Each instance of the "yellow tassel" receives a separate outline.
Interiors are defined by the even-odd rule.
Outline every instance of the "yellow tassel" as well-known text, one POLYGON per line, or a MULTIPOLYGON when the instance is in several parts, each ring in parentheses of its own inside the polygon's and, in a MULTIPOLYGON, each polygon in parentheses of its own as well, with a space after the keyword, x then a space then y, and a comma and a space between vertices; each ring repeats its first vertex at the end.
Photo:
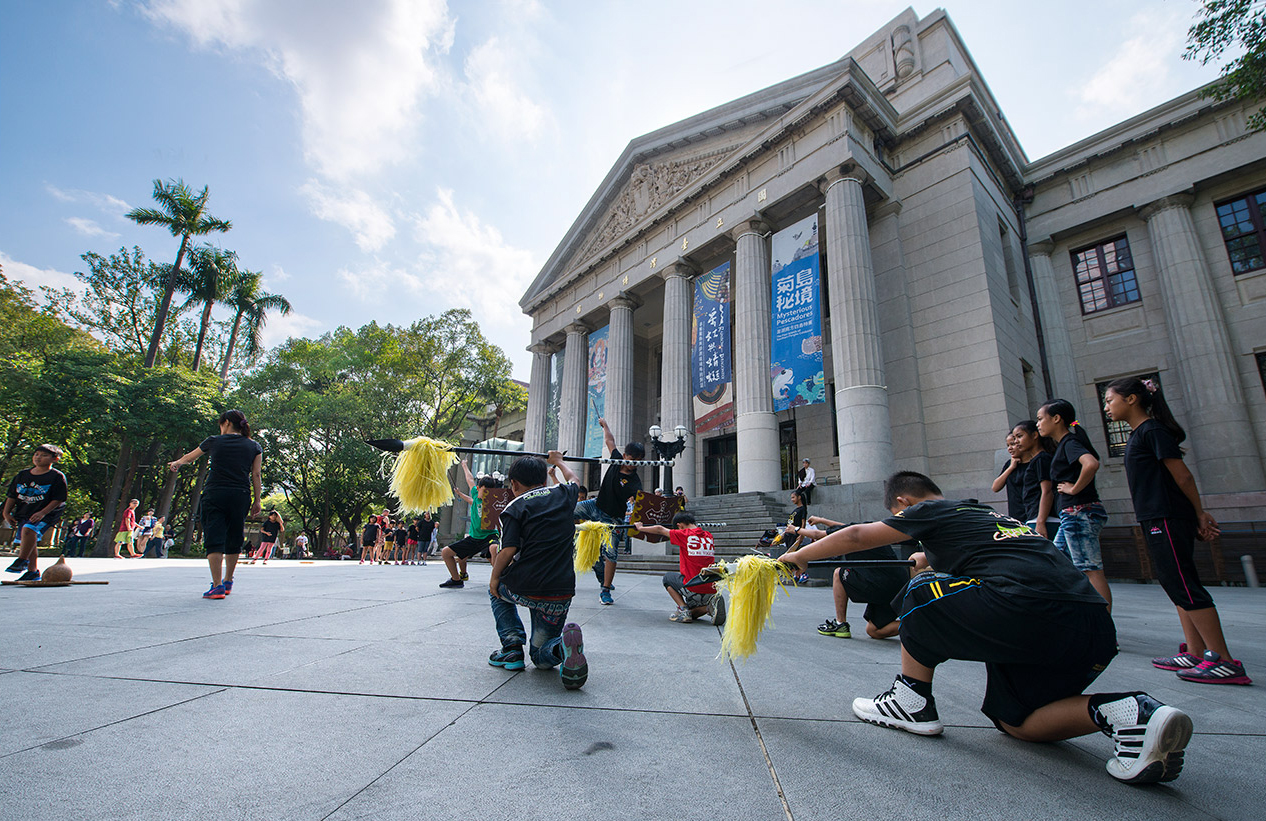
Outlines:
POLYGON ((575 539, 576 549, 574 567, 577 573, 584 573, 589 571, 599 558, 603 547, 610 549, 612 545, 611 528, 601 522, 591 521, 578 523, 575 539))
POLYGON ((792 579, 788 566, 764 555, 746 555, 738 559, 736 569, 731 572, 721 565, 722 577, 717 584, 729 591, 728 613, 722 634, 721 657, 725 659, 746 658, 755 653, 758 636, 767 624, 772 625, 770 616, 777 589, 783 588, 782 583, 792 579))
MULTIPOLYGON (((407 513, 433 512, 453 501, 452 488, 447 475, 448 469, 457 462, 457 457, 448 443, 423 437, 407 441, 404 450, 396 456, 390 467, 390 491, 400 502, 400 512, 407 513)), ((383 461, 385 470, 390 456, 383 461)))

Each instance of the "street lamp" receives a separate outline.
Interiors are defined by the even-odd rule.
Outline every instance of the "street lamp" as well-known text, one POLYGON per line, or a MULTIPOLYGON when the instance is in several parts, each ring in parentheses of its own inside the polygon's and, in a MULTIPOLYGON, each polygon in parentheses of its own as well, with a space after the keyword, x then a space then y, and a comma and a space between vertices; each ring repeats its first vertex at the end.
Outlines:
MULTIPOLYGON (((674 459, 683 452, 686 444, 685 440, 688 430, 685 426, 679 424, 674 429, 677 438, 673 440, 662 440, 663 429, 658 425, 653 425, 649 430, 649 436, 653 450, 659 460, 670 460, 674 459)), ((671 465, 665 465, 664 470, 664 487, 666 495, 671 495, 674 491, 671 465)))

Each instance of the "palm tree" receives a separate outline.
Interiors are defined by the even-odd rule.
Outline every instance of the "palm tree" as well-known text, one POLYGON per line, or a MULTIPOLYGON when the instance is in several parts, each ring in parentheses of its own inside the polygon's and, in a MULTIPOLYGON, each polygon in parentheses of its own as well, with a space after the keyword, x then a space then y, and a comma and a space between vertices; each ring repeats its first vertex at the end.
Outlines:
POLYGON ((235 310, 234 322, 226 350, 220 376, 222 381, 226 380, 243 320, 246 320, 243 339, 249 360, 257 357, 262 351, 262 331, 266 324, 268 311, 275 310, 283 315, 288 315, 293 307, 285 297, 260 290, 262 273, 243 270, 237 279, 227 301, 235 310))
POLYGON ((153 367, 158 351, 176 285, 176 278, 187 250, 190 237, 205 235, 213 231, 225 232, 231 229, 231 222, 213 217, 205 211, 209 188, 205 187, 197 195, 180 179, 165 182, 155 179, 153 197, 160 208, 136 208, 124 215, 141 225, 158 225, 168 229, 173 236, 179 236, 181 241, 176 260, 169 273, 145 359, 145 368, 153 367))
POLYGON ((179 311, 185 310, 196 304, 203 305, 197 341, 192 366, 193 371, 199 371, 207 329, 210 323, 212 308, 217 303, 226 303, 239 275, 235 253, 205 245, 194 249, 190 252, 192 277, 189 290, 190 295, 179 311))

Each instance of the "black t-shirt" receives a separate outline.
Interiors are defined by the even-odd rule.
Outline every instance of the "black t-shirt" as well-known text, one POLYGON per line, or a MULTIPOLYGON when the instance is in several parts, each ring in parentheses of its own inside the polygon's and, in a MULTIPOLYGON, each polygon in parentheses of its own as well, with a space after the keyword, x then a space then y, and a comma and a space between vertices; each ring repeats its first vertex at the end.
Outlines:
MULTIPOLYGON (((1052 460, 1052 455, 1041 449, 1032 459, 1017 470, 1023 472, 1023 488, 1022 492, 1024 509, 1023 521, 1033 521, 1037 519, 1039 511, 1042 493, 1041 482, 1050 480, 1050 467, 1052 460)), ((1052 504, 1051 514, 1057 514, 1056 507, 1052 504)))
POLYGON ((794 509, 791 518, 791 525, 797 528, 801 528, 805 526, 808 515, 808 510, 806 506, 802 505, 794 509))
MULTIPOLYGON (((1026 466, 1022 464, 1016 467, 1007 478, 1005 484, 1005 489, 1007 501, 1007 512, 1010 517, 1023 522, 1025 517, 1024 502, 1024 471, 1026 466)), ((1006 471, 1011 461, 1007 461, 999 475, 1006 471)))
MULTIPOLYGON (((1075 484, 1080 477, 1082 467, 1079 461, 1080 457, 1091 452, 1069 432, 1058 444, 1050 465, 1050 477, 1056 489, 1060 483, 1067 482, 1075 484)), ((1093 479, 1082 491, 1074 496, 1070 496, 1057 492, 1058 496, 1055 510, 1061 510, 1073 506, 1086 504, 1099 501, 1095 480, 1093 479)))
POLYGON ((251 470, 255 457, 263 452, 261 446, 253 440, 238 434, 223 434, 206 438, 198 447, 209 456, 210 466, 206 485, 206 489, 221 489, 249 491, 251 487, 251 470))
POLYGON ((1048 540, 1037 535, 1021 523, 1002 515, 985 505, 949 500, 926 500, 884 520, 885 524, 921 542, 929 562, 935 570, 954 576, 974 577, 999 593, 1038 599, 1104 603, 1081 571, 1048 540))
POLYGON ((500 515, 502 548, 516 548, 516 553, 509 566, 503 570, 500 580, 517 595, 535 597, 571 596, 575 594, 575 574, 573 566, 573 548, 575 531, 574 512, 578 495, 578 486, 571 481, 556 486, 535 488, 515 497, 500 515))
POLYGON ((397 544, 402 544, 406 542, 407 534, 406 528, 402 527, 397 527, 395 530, 395 540, 397 544))
POLYGON ((58 515, 64 507, 67 496, 67 483, 64 474, 53 467, 43 473, 37 474, 30 468, 22 470, 11 482, 7 492, 7 498, 16 500, 11 514, 17 522, 23 523, 33 514, 43 509, 52 501, 62 502, 43 518, 51 522, 53 516, 58 515))
POLYGON ((436 526, 435 520, 422 519, 409 529, 417 534, 408 537, 412 538, 419 542, 429 542, 432 534, 436 526))
MULTIPOLYGON (((627 511, 627 501, 635 495, 637 491, 642 489, 642 484, 637 472, 624 473, 621 465, 611 465, 602 480, 596 502, 597 508, 616 520, 623 521, 627 511)), ((611 459, 623 459, 621 452, 617 449, 611 451, 611 459)))
POLYGON ((82 536, 86 536, 91 534, 95 526, 95 522, 92 518, 75 523, 74 529, 75 535, 82 536))
POLYGON ((265 542, 275 542, 280 531, 281 527, 281 523, 270 520, 266 520, 261 527, 261 540, 265 542))
POLYGON ((1195 510, 1162 460, 1182 458, 1182 451, 1172 433, 1156 420, 1148 418, 1133 431, 1127 442, 1124 460, 1128 483, 1136 516, 1140 522, 1164 518, 1196 519, 1195 510))
POLYGON ((379 526, 374 523, 365 525, 362 536, 362 544, 371 544, 375 543, 377 539, 379 526))

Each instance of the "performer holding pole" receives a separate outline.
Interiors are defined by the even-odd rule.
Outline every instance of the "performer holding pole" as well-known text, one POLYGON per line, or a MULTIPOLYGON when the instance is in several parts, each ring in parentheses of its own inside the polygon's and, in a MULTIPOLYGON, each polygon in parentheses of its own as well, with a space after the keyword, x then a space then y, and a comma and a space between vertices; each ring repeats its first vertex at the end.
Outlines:
POLYGON ((982 710, 1002 732, 1024 741, 1047 742, 1083 736, 1100 730, 1115 740, 1115 756, 1106 763, 1110 776, 1133 785, 1177 779, 1193 726, 1188 715, 1141 692, 1082 694, 1117 654, 1115 627, 1103 599, 1084 575, 1048 541, 1018 522, 977 503, 946 500, 934 482, 922 474, 902 471, 886 481, 885 504, 894 514, 881 522, 850 526, 780 559, 803 567, 809 559, 858 552, 914 538, 922 543, 929 563, 942 572, 922 574, 910 582, 901 609, 902 666, 892 688, 872 699, 855 698, 852 709, 861 720, 922 735, 939 735, 943 730, 932 694, 933 673, 938 664, 951 659, 985 662, 989 676, 982 710))
POLYGON ((450 574, 450 579, 440 584, 440 588, 462 588, 468 577, 466 560, 486 550, 490 552, 490 557, 494 559, 492 544, 498 537, 497 530, 485 530, 482 526, 482 506, 487 490, 500 487, 500 483, 491 476, 483 476, 476 481, 466 460, 461 462, 467 488, 473 492, 473 496, 455 489, 456 494, 470 505, 470 518, 467 536, 443 548, 441 556, 450 574))
MULTIPOLYGON (((643 487, 635 465, 623 464, 608 470, 603 478, 596 500, 588 500, 578 503, 575 508, 575 518, 587 521, 596 521, 611 525, 626 523, 627 503, 643 487)), ((601 585, 600 602, 605 605, 614 604, 611 592, 618 559, 619 547, 625 534, 623 529, 613 529, 610 549, 604 545, 598 562, 593 569, 601 585)), ((627 456, 634 460, 641 460, 645 453, 644 447, 638 442, 628 442, 623 453, 618 449, 615 438, 604 418, 598 418, 604 434, 604 445, 613 460, 622 460, 627 456)))

